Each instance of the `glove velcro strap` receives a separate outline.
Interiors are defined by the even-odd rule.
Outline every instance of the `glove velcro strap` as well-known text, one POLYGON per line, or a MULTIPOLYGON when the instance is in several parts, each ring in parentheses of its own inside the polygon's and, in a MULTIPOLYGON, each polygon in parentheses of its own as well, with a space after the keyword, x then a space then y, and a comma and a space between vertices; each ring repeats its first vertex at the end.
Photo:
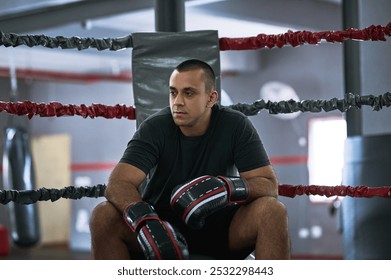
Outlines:
POLYGON ((154 209, 149 203, 142 201, 138 202, 136 202, 131 204, 125 209, 123 213, 123 217, 128 226, 130 227, 133 232, 136 232, 139 228, 140 224, 147 220, 160 220, 157 214, 154 209))
POLYGON ((249 188, 247 183, 246 180, 238 177, 230 177, 218 176, 218 178, 219 178, 225 182, 227 187, 228 193, 228 201, 238 203, 246 203, 249 195, 249 188))

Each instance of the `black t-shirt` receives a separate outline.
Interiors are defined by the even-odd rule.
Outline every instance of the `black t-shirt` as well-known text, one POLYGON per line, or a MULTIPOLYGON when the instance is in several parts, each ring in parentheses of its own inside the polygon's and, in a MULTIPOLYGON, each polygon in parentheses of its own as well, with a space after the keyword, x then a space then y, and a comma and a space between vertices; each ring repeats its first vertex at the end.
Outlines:
POLYGON ((174 122, 169 107, 163 109, 143 121, 130 141, 120 161, 134 165, 143 171, 148 175, 146 184, 141 191, 143 199, 154 205, 157 212, 164 216, 170 211, 169 202, 172 189, 179 184, 203 175, 210 175, 237 176, 239 172, 247 171, 270 164, 269 160, 259 136, 249 119, 244 114, 215 104, 212 111, 212 119, 209 127, 204 135, 195 137, 188 137, 182 134, 179 128, 174 122))

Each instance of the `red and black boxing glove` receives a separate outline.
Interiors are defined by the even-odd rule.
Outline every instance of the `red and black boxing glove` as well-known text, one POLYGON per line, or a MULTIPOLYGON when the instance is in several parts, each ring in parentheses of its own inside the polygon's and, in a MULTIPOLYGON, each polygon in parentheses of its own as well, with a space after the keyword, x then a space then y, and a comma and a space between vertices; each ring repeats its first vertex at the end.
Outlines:
POLYGON ((206 175, 187 182, 184 184, 179 185, 172 191, 170 203, 173 210, 176 213, 181 217, 182 221, 194 229, 201 229, 204 225, 205 219, 216 211, 232 203, 237 203, 241 204, 247 202, 249 194, 249 188, 247 183, 244 179, 237 177, 212 176, 206 175))
POLYGON ((174 228, 166 221, 160 219, 154 209, 148 202, 140 201, 129 205, 123 212, 123 218, 132 231, 138 233, 137 239, 147 260, 174 260, 187 259, 189 258, 189 254, 186 241, 182 234, 174 228))

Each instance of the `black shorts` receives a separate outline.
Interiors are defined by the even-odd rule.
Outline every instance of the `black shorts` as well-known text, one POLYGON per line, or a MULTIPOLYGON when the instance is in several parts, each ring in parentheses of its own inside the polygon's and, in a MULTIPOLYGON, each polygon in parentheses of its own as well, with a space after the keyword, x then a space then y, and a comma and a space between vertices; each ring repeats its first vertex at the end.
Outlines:
POLYGON ((245 259, 254 249, 254 247, 239 251, 229 251, 228 247, 229 239, 229 229, 232 218, 240 206, 236 205, 231 205, 216 212, 207 218, 205 222, 205 226, 200 230, 194 230, 190 228, 185 224, 172 221, 173 225, 183 234, 188 244, 188 247, 190 254, 203 255, 212 258, 225 260, 223 259, 241 260, 245 259))

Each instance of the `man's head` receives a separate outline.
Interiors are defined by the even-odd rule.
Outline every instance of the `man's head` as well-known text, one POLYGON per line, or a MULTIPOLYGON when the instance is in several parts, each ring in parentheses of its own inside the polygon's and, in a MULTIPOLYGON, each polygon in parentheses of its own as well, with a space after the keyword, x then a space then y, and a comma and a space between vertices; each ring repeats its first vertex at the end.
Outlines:
POLYGON ((191 59, 184 61, 178 65, 175 69, 179 72, 181 72, 200 69, 203 70, 204 76, 205 90, 208 92, 214 91, 216 88, 216 77, 214 71, 211 66, 203 61, 195 59, 191 59))
POLYGON ((213 69, 206 63, 199 60, 192 59, 183 62, 177 66, 170 76, 169 86, 170 88, 170 106, 174 121, 185 135, 202 135, 206 130, 209 124, 211 113, 211 109, 216 102, 218 97, 218 94, 215 89, 215 75, 213 69))

